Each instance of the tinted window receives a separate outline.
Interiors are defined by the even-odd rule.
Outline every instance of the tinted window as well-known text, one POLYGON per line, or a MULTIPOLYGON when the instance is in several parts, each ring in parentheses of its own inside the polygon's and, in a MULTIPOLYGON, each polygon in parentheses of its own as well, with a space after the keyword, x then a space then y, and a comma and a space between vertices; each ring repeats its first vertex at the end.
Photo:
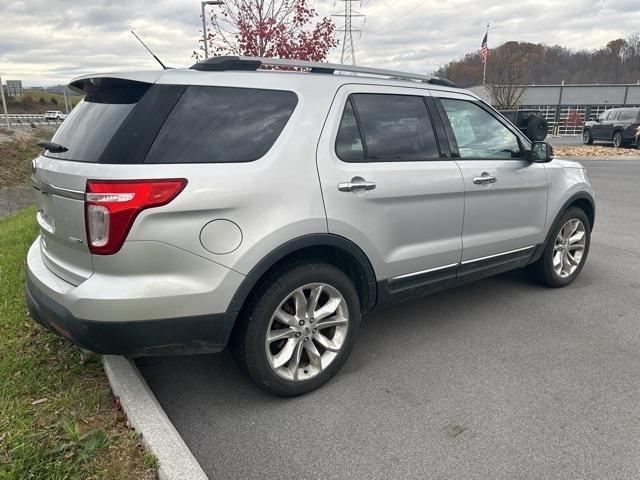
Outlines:
POLYGON ((632 109, 628 109, 622 111, 619 118, 620 121, 630 121, 634 122, 637 121, 638 117, 638 110, 632 109))
POLYGON ((293 92, 242 88, 189 86, 182 96, 163 126, 146 159, 146 163, 201 163, 246 162, 255 160, 263 156, 275 142, 289 119, 297 103, 297 97, 293 92))
MULTIPOLYGON (((352 136, 351 149, 357 152, 358 137, 361 131, 363 138, 364 161, 412 161, 439 158, 435 135, 423 98, 418 96, 389 95, 385 94, 353 94, 350 98, 353 109, 353 113, 349 110, 352 106, 348 104, 341 127, 346 129, 337 136, 339 140, 352 136), (354 112, 359 123, 359 133, 353 126, 353 117, 354 112), (352 133, 347 133, 347 128, 352 133)), ((354 158, 340 157, 346 161, 357 161, 363 158, 354 158)), ((344 140, 340 148, 347 148, 349 140, 344 140)))
POLYGON ((97 162, 101 154, 120 126, 134 108, 138 101, 151 85, 148 84, 111 79, 101 79, 99 84, 73 109, 52 138, 52 142, 57 143, 67 148, 67 152, 46 152, 46 156, 61 159, 88 162, 97 162))
POLYGON ((360 132, 356 120, 353 108, 350 100, 348 100, 345 108, 339 129, 336 142, 336 152, 339 158, 346 162, 364 161, 364 151, 360 132))
POLYGON ((442 98, 441 102, 452 127, 461 158, 478 159, 510 159, 522 157, 520 146, 516 135, 512 132, 496 118, 474 102, 462 100, 446 99, 442 98))

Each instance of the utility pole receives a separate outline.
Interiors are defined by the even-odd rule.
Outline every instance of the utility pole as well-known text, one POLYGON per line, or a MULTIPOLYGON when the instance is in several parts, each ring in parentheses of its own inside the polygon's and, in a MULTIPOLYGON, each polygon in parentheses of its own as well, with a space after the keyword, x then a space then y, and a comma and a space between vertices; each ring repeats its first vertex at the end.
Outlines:
POLYGON ((335 31, 343 33, 342 50, 340 63, 356 65, 356 58, 353 37, 353 32, 361 33, 361 29, 353 28, 353 19, 365 17, 366 16, 352 10, 352 4, 355 2, 361 2, 361 0, 339 0, 344 3, 344 13, 331 15, 334 17, 344 18, 343 27, 335 31))
POLYGON ((209 0, 207 1, 201 1, 201 11, 203 27, 203 39, 205 59, 208 58, 208 41, 207 37, 208 37, 207 31, 205 11, 205 5, 223 5, 224 3, 223 1, 215 0, 209 0))
POLYGON ((63 86, 63 95, 65 107, 65 114, 67 114, 69 113, 69 109, 68 105, 67 98, 66 86, 63 86))
POLYGON ((3 110, 5 118, 6 124, 6 128, 10 130, 11 126, 9 120, 7 109, 4 93, 4 88, 3 86, 1 76, 0 79, 0 95, 2 102, 3 110))

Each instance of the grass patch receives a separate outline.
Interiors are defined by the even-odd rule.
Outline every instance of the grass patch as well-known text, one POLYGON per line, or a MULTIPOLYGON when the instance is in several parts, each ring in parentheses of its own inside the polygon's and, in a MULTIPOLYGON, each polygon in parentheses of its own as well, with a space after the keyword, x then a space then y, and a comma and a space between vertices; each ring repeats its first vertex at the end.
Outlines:
POLYGON ((37 146, 37 141, 44 139, 49 140, 52 135, 52 131, 42 130, 35 130, 32 135, 26 136, 18 136, 12 131, 9 135, 14 138, 4 142, 0 142, 0 187, 11 186, 28 183, 31 175, 31 160, 37 156, 41 151, 41 147, 37 146))
POLYGON ((139 436, 125 426, 124 417, 112 398, 99 358, 95 356, 81 362, 80 349, 36 325, 28 316, 23 291, 26 252, 37 234, 35 222, 35 208, 31 207, 0 221, 0 480, 45 479, 49 480, 154 479, 158 461, 141 447, 139 436))

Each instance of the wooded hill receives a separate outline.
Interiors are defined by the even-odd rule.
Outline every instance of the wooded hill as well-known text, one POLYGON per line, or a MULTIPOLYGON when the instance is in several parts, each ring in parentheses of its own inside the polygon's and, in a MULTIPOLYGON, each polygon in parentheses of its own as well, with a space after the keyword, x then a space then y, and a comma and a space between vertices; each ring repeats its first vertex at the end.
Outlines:
MULTIPOLYGON (((635 83, 640 80, 640 34, 636 34, 624 39, 611 40, 604 48, 593 51, 576 51, 563 47, 512 41, 504 44, 490 51, 487 69, 487 83, 495 83, 513 81, 522 84, 558 84, 563 81, 568 84, 604 84, 635 83), (505 67, 509 64, 509 73, 505 72, 505 67)), ((467 87, 482 84, 483 68, 479 50, 440 68, 435 74, 449 79, 461 87, 467 87)))

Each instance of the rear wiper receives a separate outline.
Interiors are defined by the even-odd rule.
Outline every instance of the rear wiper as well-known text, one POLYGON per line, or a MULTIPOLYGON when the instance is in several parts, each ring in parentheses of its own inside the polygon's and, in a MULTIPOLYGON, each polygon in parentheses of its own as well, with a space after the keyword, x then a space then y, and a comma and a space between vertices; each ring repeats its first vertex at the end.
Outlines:
POLYGON ((39 141, 38 140, 37 145, 51 152, 58 153, 60 153, 68 151, 68 148, 54 142, 48 141, 39 141))

